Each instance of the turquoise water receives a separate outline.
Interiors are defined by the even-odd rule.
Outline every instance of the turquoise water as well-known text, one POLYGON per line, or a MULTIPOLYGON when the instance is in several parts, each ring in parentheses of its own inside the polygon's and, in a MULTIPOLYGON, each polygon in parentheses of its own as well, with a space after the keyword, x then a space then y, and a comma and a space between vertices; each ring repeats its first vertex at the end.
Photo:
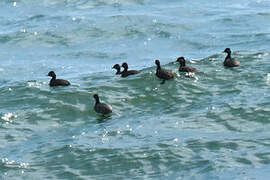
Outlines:
POLYGON ((270 170, 270 49, 270 2, 265 0, 215 1, 196 1, 126 0, 81 0, 20 0, 16 1, 4 0, 0 2, 0 157, 0 179, 238 179, 268 179, 270 170), (108 118, 101 117, 93 111, 93 93, 98 93, 102 101, 113 106, 113 114, 108 118), (159 80, 155 77, 155 59, 160 59, 162 66, 176 72, 176 78, 161 85, 159 80), (131 69, 143 70, 140 74, 126 78, 119 78, 111 68, 115 63, 121 63, 127 61, 131 69), (178 72, 178 64, 174 62, 178 56, 186 56, 187 64, 197 68, 201 71, 191 78, 178 72), (222 52, 227 46, 233 50, 233 56, 239 59, 241 66, 233 69, 224 68, 222 64, 225 56, 222 52), (50 78, 46 76, 51 69, 55 71, 59 78, 68 79, 72 85, 68 87, 48 87, 50 78))

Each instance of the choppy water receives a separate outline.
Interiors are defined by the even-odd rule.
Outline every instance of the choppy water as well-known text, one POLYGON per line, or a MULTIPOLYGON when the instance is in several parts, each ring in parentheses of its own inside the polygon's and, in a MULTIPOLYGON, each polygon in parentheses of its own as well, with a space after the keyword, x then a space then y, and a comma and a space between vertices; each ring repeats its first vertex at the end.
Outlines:
POLYGON ((208 1, 197 0, 193 1, 129 0, 38 0, 1 0, 0 5, 0 157, 0 179, 268 179, 270 170, 270 49, 270 1, 264 0, 216 1, 212 0, 208 1), (160 59, 162 66, 174 70, 178 75, 175 79, 162 85, 155 75, 154 59, 160 59), (110 118, 104 119, 93 111, 94 100, 91 95, 99 93, 101 100, 110 104, 113 108, 114 112, 110 118), (127 61, 131 69, 142 69, 141 74, 123 79, 115 75, 111 65, 127 61), (201 71, 191 78, 177 72, 178 64, 174 63, 178 56, 185 56, 190 64, 201 71), (242 66, 232 69, 224 68, 222 64, 224 57, 223 50, 229 46, 233 51, 233 56, 240 60, 242 66), (48 86, 49 78, 45 75, 53 69, 59 78, 69 79, 73 86, 52 88, 48 86))

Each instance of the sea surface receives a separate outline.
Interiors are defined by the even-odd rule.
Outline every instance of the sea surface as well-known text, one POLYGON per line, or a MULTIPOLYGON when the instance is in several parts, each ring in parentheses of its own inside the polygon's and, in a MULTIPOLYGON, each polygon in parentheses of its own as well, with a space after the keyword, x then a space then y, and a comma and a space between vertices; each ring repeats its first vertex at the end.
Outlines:
POLYGON ((261 180, 270 178, 270 0, 229 0, 223 1, 211 0, 205 1, 199 0, 62 0, 0 0, 0 180, 35 179, 96 179, 179 179, 261 180), (162 86, 155 74, 156 66, 153 61, 160 59, 162 67, 173 70, 176 74, 174 80, 167 81, 162 86), (114 110, 110 117, 104 117, 94 112, 94 96, 95 92, 99 94, 101 101, 110 104, 114 110), (127 62, 130 69, 143 70, 139 74, 125 78, 115 75, 113 64, 127 62), (187 60, 186 64, 197 68, 200 72, 189 76, 178 72, 179 65, 175 62, 178 56, 184 56, 187 60), (241 61, 241 66, 236 68, 223 68, 224 51, 228 47, 232 49, 232 56, 241 61), (50 78, 46 75, 53 69, 59 78, 66 79, 72 83, 70 87, 49 87, 50 78))

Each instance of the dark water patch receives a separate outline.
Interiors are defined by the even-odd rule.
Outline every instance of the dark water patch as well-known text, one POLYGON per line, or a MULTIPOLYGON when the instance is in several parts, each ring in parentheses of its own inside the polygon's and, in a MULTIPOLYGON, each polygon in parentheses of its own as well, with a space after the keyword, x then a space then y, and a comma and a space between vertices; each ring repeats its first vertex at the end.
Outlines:
POLYGON ((260 163, 265 164, 269 164, 270 163, 270 159, 269 155, 270 155, 269 153, 258 153, 257 152, 256 157, 258 157, 260 160, 259 159, 260 163))
POLYGON ((69 40, 63 36, 57 33, 58 34, 51 32, 45 32, 45 33, 38 37, 38 40, 42 43, 55 45, 58 44, 64 46, 68 46, 69 44, 69 40))
POLYGON ((101 28, 97 27, 90 27, 88 28, 83 28, 83 29, 81 28, 72 30, 72 33, 73 35, 79 37, 77 38, 81 37, 81 39, 85 39, 84 40, 91 37, 93 38, 95 39, 92 40, 95 41, 93 40, 99 38, 100 38, 106 35, 106 33, 109 37, 111 35, 109 31, 108 33, 108 30, 105 30, 101 28))
POLYGON ((13 32, 5 35, 1 35, 0 38, 0 42, 3 43, 14 43, 16 44, 21 42, 25 40, 29 37, 26 33, 20 32, 13 32))
POLYGON ((46 16, 42 14, 39 14, 29 17, 29 20, 39 20, 45 17, 46 16))
POLYGON ((258 12, 257 15, 264 16, 270 16, 270 13, 264 12, 258 12))
MULTIPOLYGON (((80 175, 98 178, 102 178, 106 177, 113 172, 114 176, 117 177, 129 176, 135 174, 141 174, 142 176, 146 174, 150 177, 155 177, 160 174, 165 173, 166 169, 179 169, 178 163, 181 165, 181 156, 177 155, 177 151, 172 153, 168 153, 168 151, 160 149, 152 149, 150 153, 148 148, 143 149, 145 150, 133 149, 126 150, 122 149, 116 149, 112 150, 104 149, 98 149, 83 151, 75 147, 61 152, 61 153, 70 154, 66 156, 70 158, 65 158, 62 156, 57 159, 50 159, 53 161, 49 161, 50 165, 45 167, 51 167, 50 171, 55 171, 54 165, 59 164, 56 162, 65 162, 65 167, 69 167, 70 171, 80 170, 80 175), (101 158, 106 154, 110 160, 101 158), (101 164, 103 164, 102 173, 99 168, 101 164), (71 163, 78 161, 82 163, 75 163, 72 167, 71 163), (87 161, 83 160, 83 162, 81 158, 88 159, 87 161), (133 167, 137 167, 136 170, 135 172, 133 167), (125 171, 121 171, 124 167, 125 171), (151 171, 147 171, 150 167, 151 171), (119 154, 116 156, 114 155, 119 154)), ((206 161, 201 161, 197 162, 190 163, 193 168, 208 162, 206 161)), ((169 171, 168 174, 173 174, 174 171, 169 171)))
POLYGON ((66 54, 58 54, 53 56, 55 56, 65 58, 65 57, 68 58, 83 58, 81 57, 88 58, 92 58, 107 59, 107 58, 112 59, 120 59, 120 57, 124 57, 122 55, 124 54, 115 55, 114 57, 110 57, 110 55, 109 54, 104 52, 93 51, 87 50, 89 51, 82 51, 71 53, 73 52, 66 54))

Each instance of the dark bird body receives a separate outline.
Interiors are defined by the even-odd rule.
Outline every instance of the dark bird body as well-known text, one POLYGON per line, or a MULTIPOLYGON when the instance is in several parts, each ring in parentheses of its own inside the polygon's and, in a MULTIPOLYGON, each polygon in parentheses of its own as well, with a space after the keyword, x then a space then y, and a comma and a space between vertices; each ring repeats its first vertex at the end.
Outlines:
POLYGON ((134 75, 139 73, 141 71, 133 70, 128 70, 128 64, 124 62, 122 65, 122 66, 124 69, 121 73, 121 77, 126 77, 130 75, 134 75))
POLYGON ((224 51, 224 53, 227 53, 227 55, 223 63, 225 65, 223 66, 230 67, 235 67, 240 66, 240 62, 234 58, 231 57, 231 52, 230 48, 226 48, 224 51))
POLYGON ((112 107, 104 103, 100 103, 99 97, 98 94, 94 94, 93 96, 96 101, 94 108, 95 112, 105 115, 108 115, 106 114, 112 113, 112 107))
POLYGON ((115 64, 112 68, 112 69, 116 69, 117 70, 116 75, 117 75, 121 74, 120 68, 121 68, 119 64, 115 64))
POLYGON ((181 63, 180 64, 179 71, 182 72, 198 72, 198 70, 196 68, 187 66, 185 65, 185 61, 184 57, 179 57, 177 60, 177 62, 181 63))
POLYGON ((50 81, 49 85, 52 86, 69 86, 70 84, 70 82, 66 80, 60 79, 56 79, 56 73, 55 75, 54 71, 50 71, 48 74, 48 76, 52 77, 52 79, 50 81))
POLYGON ((161 84, 164 84, 166 79, 167 80, 174 78, 174 73, 170 70, 166 70, 168 69, 161 68, 160 63, 160 61, 158 60, 156 60, 155 63, 157 65, 156 72, 156 76, 161 79, 163 80, 161 84))

